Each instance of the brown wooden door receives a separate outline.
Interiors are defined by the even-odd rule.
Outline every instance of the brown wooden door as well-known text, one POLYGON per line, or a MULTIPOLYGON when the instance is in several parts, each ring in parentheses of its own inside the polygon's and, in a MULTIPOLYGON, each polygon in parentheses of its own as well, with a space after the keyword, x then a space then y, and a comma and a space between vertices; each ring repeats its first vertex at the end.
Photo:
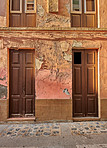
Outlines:
POLYGON ((76 117, 97 117, 98 115, 98 87, 97 65, 97 51, 95 50, 73 50, 73 116, 76 117))
POLYGON ((97 27, 97 0, 72 0, 72 4, 71 8, 72 6, 71 17, 71 27, 97 27))
POLYGON ((34 0, 10 0, 10 13, 9 17, 10 17, 9 21, 10 27, 36 27, 36 1, 34 0))
POLYGON ((34 116, 35 96, 35 90, 34 69, 34 51, 32 50, 10 50, 10 83, 9 87, 10 91, 10 117, 21 117, 34 116))

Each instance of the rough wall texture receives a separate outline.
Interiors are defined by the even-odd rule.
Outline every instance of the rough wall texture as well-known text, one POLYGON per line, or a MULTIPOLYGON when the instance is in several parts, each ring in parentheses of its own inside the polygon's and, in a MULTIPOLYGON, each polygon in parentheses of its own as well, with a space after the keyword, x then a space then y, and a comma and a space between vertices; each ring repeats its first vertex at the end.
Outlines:
POLYGON ((0 121, 6 121, 8 117, 8 113, 9 111, 8 112, 9 106, 8 108, 9 103, 8 100, 3 99, 1 100, 0 101, 0 121))
POLYGON ((6 27, 6 14, 7 16, 6 11, 6 0, 0 0, 0 27, 6 27))
POLYGON ((7 98, 7 51, 5 47, 4 49, 3 41, 4 43, 3 39, 0 38, 0 99, 3 99, 7 98))
POLYGON ((0 16, 0 27, 6 27, 6 17, 2 16, 0 16))
POLYGON ((70 100, 63 99, 62 101, 61 99, 59 100, 56 99, 52 100, 47 99, 45 100, 36 100, 35 107, 36 117, 36 121, 45 121, 56 120, 60 120, 62 119, 64 121, 68 120, 72 120, 72 102, 71 98, 70 100))
POLYGON ((7 77, 7 48, 35 48, 35 52, 36 72, 36 98, 39 99, 68 99, 72 98, 72 49, 73 47, 86 48, 99 48, 100 50, 100 72, 101 98, 107 98, 107 66, 106 62, 107 56, 107 44, 106 42, 107 38, 107 34, 106 32, 94 31, 96 32, 91 31, 87 31, 83 32, 79 31, 65 31, 32 31, 17 31, 5 32, 7 31, 2 32, 1 30, 0 35, 0 68, 0 83, 3 87, 4 88, 0 87, 2 93, 1 98, 2 98, 6 97, 7 77), (69 94, 63 93, 64 89, 68 89, 69 94))
POLYGON ((49 12, 58 12, 58 8, 59 10, 58 6, 59 8, 58 0, 49 0, 49 12))
POLYGON ((100 28, 107 28, 107 0, 99 0, 100 2, 99 1, 100 11, 100 28))
POLYGON ((0 16, 6 16, 6 4, 7 0, 0 0, 0 16))
POLYGON ((101 102, 101 116, 102 120, 107 120, 107 99, 102 99, 101 102))
POLYGON ((70 1, 68 0, 59 0, 58 12, 54 13, 49 13, 49 4, 48 0, 37 0, 37 21, 36 19, 37 23, 37 27, 43 27, 41 28, 48 27, 70 27, 70 1))
MULTIPOLYGON (((7 53, 8 47, 11 51, 11 49, 28 48, 28 49, 33 48, 35 49, 35 61, 36 65, 35 70, 36 71, 35 78, 36 99, 39 100, 55 100, 59 99, 64 100, 72 100, 72 48, 77 48, 77 50, 81 48, 84 49, 90 48, 95 48, 99 49, 99 59, 100 73, 97 75, 100 76, 100 98, 103 99, 107 100, 107 63, 106 65, 107 57, 107 31, 94 30, 94 31, 90 30, 78 31, 73 30, 69 31, 70 30, 62 31, 38 31, 40 30, 34 31, 28 31, 24 30, 20 31, 16 30, 11 31, 7 30, 3 31, 4 30, 0 31, 0 99, 4 99, 7 98, 9 91, 7 91, 8 74, 7 67, 7 62, 9 62, 7 58, 8 57, 7 53)), ((101 115, 105 117, 105 113, 103 111, 103 105, 101 108, 101 115)), ((56 103, 54 102, 55 104, 52 105, 53 110, 57 107, 58 107, 56 103)), ((49 107, 49 103, 46 102, 44 108, 49 107)), ((46 119, 45 117, 47 113, 46 111, 44 114, 44 118, 46 119)), ((37 112, 35 113, 38 113, 39 118, 41 118, 40 114, 37 112)), ((38 110, 39 111, 41 107, 39 105, 38 110)), ((71 109, 72 111, 72 107, 71 105, 71 109)))
POLYGON ((103 44, 100 46, 102 46, 100 52, 100 78, 101 82, 100 80, 101 94, 101 98, 106 99, 107 99, 107 41, 103 41, 103 44))
MULTIPOLYGON (((71 25, 71 20, 70 16, 71 8, 71 4, 70 0, 37 0, 37 6, 36 4, 37 9, 36 18, 36 27, 43 27, 41 28, 48 27, 70 27, 71 25)), ((6 24, 8 27, 9 21, 9 17, 7 13, 8 11, 9 13, 9 0, 0 0, 0 27, 6 27, 6 24), (7 25, 6 23, 7 21, 7 25)), ((106 8, 107 4, 107 0, 99 0, 99 4, 100 22, 100 28, 107 28, 107 18, 106 20, 107 14, 107 10, 106 8)))

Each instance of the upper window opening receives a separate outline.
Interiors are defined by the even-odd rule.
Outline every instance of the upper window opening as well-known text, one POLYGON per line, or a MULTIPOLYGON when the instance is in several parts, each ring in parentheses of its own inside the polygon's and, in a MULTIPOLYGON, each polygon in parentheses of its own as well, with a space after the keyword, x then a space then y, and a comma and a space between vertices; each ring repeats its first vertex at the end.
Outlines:
POLYGON ((87 12, 94 11, 95 11, 95 0, 85 0, 85 9, 87 12))
POLYGON ((35 0, 26 0, 26 5, 25 9, 26 7, 26 12, 27 12, 30 13, 28 12, 32 13, 33 12, 34 14, 35 10, 35 0))
POLYGON ((71 26, 74 27, 97 27, 97 0, 71 0, 71 26))
POLYGON ((74 52, 74 64, 81 64, 81 52, 74 52))
POLYGON ((81 1, 79 0, 72 0, 72 11, 81 11, 81 1))
POLYGON ((10 4, 10 11, 9 22, 9 26, 12 27, 36 27, 36 0, 9 0, 10 4))
POLYGON ((21 13, 22 1, 23 0, 10 0, 10 12, 21 13))

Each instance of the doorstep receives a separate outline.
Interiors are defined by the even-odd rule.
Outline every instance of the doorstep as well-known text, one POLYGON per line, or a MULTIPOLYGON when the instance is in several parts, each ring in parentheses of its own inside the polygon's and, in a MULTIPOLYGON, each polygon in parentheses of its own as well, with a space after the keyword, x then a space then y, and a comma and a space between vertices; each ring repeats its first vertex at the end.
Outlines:
POLYGON ((82 121, 100 121, 100 118, 98 117, 73 117, 73 119, 71 119, 75 122, 76 120, 77 122, 82 121))
POLYGON ((28 123, 26 122, 30 123, 34 123, 35 121, 35 117, 31 117, 27 118, 8 118, 6 122, 9 123, 28 123))

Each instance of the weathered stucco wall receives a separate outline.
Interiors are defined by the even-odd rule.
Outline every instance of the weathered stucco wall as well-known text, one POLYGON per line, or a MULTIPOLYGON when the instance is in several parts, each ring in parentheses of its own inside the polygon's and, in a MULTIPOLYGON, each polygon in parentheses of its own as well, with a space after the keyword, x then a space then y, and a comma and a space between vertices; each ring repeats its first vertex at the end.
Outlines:
MULTIPOLYGON (((9 62, 7 58, 8 56, 7 52, 9 47, 10 51, 11 49, 28 48, 28 49, 33 48, 35 49, 35 61, 36 65, 35 70, 36 71, 35 76, 35 82, 36 100, 43 100, 44 98, 45 104, 44 108, 50 106, 46 100, 50 100, 51 103, 53 98, 53 100, 55 100, 59 99, 63 100, 72 100, 72 48, 76 48, 89 49, 95 48, 99 49, 99 57, 100 73, 98 73, 98 78, 100 75, 100 92, 97 93, 100 94, 101 110, 101 116, 105 118, 107 117, 107 115, 104 110, 106 106, 102 106, 103 102, 107 102, 107 46, 107 31, 94 30, 85 30, 81 32, 81 30, 74 30, 68 31, 70 30, 60 31, 47 31, 49 30, 43 31, 35 30, 31 31, 17 30, 9 31, 8 29, 3 31, 3 28, 0 32, 0 98, 1 100, 9 97, 8 96, 9 91, 7 91, 8 81, 8 66, 7 66, 9 62)), ((57 101, 56 104, 51 105, 52 108, 55 109, 55 107, 58 107, 57 101)), ((40 107, 40 102, 42 101, 39 101, 39 107, 35 109, 38 111, 43 107, 40 107)), ((47 112, 46 111, 46 115, 44 112, 44 116, 46 116, 47 112)), ((71 105, 71 109, 72 111, 72 107, 71 105)), ((38 112, 38 116, 40 115, 38 112)))
POLYGON ((96 31, 87 31, 83 32, 79 31, 10 31, 12 32, 6 31, 2 32, 1 30, 0 35, 0 85, 3 87, 0 87, 1 94, 1 98, 5 98, 6 97, 7 77, 7 48, 34 48, 35 50, 36 73, 36 98, 39 99, 68 99, 72 98, 72 49, 73 47, 86 48, 99 48, 100 50, 100 90, 101 98, 107 98, 107 66, 106 62, 107 56, 107 45, 106 41, 107 39, 107 33, 103 31, 104 32, 96 31), (65 90, 63 89, 68 89, 69 94, 62 92, 65 90))
POLYGON ((107 0, 99 0, 99 5, 100 9, 99 7, 100 11, 100 28, 107 28, 107 0))
POLYGON ((0 0, 0 27, 6 27, 6 21, 7 9, 6 8, 7 4, 6 1, 8 0, 0 0))
POLYGON ((1 100, 0 98, 0 123, 2 121, 6 121, 8 117, 9 111, 9 100, 3 99, 1 100))
MULTIPOLYGON (((71 8, 71 4, 70 0, 55 0, 58 1, 58 6, 57 8, 55 4, 49 4, 49 1, 50 0, 37 0, 37 4, 36 6, 37 10, 36 15, 36 27, 43 27, 41 28, 50 27, 70 27, 71 25, 71 20, 70 16, 71 8), (50 8, 49 5, 51 5, 53 6, 53 9, 52 7, 50 12, 50 9, 48 8, 50 8)), ((0 0, 0 27, 4 27, 8 26, 9 22, 9 0, 0 0)), ((107 4, 107 0, 99 0, 99 5, 100 23, 100 28, 107 28, 107 10, 106 8, 107 4)), ((50 1, 51 3, 54 1, 52 0, 50 1)))
POLYGON ((37 27, 44 27, 42 28, 47 27, 70 27, 70 1, 68 0, 59 0, 58 12, 50 13, 49 12, 49 4, 48 0, 37 0, 37 21, 36 19, 37 23, 37 27))

